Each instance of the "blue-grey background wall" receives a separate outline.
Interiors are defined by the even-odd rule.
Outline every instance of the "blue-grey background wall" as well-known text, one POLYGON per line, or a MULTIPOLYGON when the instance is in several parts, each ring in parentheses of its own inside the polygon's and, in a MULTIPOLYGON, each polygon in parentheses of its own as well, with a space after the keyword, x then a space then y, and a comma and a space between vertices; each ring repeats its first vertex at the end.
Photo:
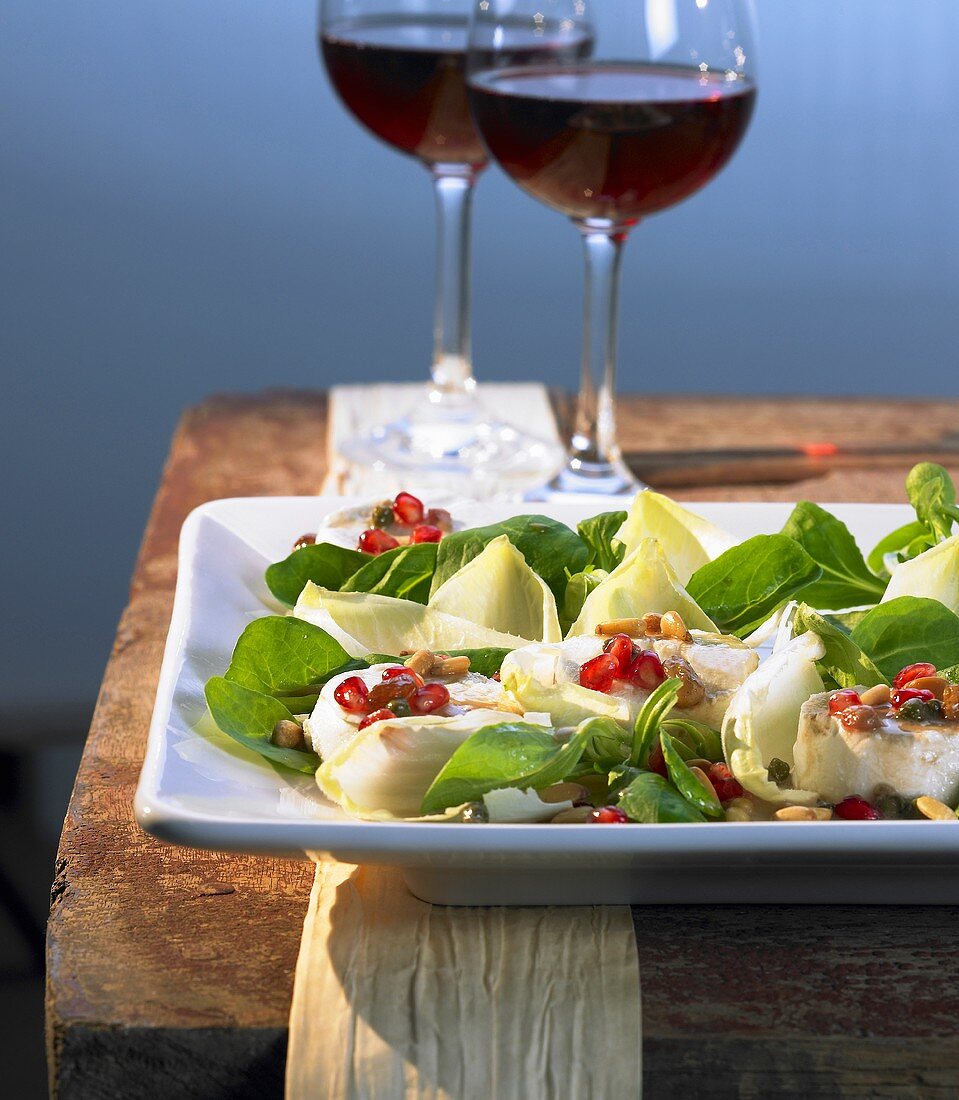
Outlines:
MULTIPOLYGON (((340 378, 419 377, 429 353, 433 237, 431 199, 424 171, 373 141, 336 104, 316 61, 311 0, 82 0, 59 4, 4 0, 0 22, 0 445, 3 457, 3 599, 0 695, 7 702, 83 703, 95 692, 171 430, 181 409, 212 390, 326 385, 340 378)), ((959 145, 952 91, 959 8, 954 0, 758 0, 762 52, 759 110, 743 148, 725 174, 699 197, 640 228, 627 253, 623 301, 621 370, 623 389, 957 394, 954 330, 959 316, 959 145)), ((475 350, 481 378, 531 377, 575 385, 581 282, 576 233, 490 170, 479 187, 475 228, 475 350)))

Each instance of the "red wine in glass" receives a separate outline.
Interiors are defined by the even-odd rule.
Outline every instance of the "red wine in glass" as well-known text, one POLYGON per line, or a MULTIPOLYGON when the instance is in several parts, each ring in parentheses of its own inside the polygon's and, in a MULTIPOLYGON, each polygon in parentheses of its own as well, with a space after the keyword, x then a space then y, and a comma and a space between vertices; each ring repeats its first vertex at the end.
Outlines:
POLYGON ((642 63, 597 62, 568 67, 501 68, 471 77, 471 100, 476 119, 490 152, 507 173, 531 195, 575 219, 601 219, 624 227, 683 200, 708 183, 732 156, 748 126, 756 98, 755 85, 743 78, 727 79, 725 74, 684 67, 642 63))
POLYGON ((465 164, 479 168, 487 162, 485 150, 471 118, 464 75, 467 20, 437 15, 396 15, 337 21, 321 31, 320 46, 330 79, 347 108, 377 136, 399 150, 429 163, 465 164))

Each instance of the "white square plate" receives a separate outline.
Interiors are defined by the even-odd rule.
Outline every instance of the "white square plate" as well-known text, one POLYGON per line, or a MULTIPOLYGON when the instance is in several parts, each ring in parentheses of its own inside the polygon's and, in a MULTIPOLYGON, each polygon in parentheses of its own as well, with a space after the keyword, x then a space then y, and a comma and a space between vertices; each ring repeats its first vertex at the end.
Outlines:
MULTIPOLYGON (((451 904, 530 904, 820 902, 959 903, 959 827, 924 821, 678 824, 620 826, 484 825, 361 822, 350 818, 323 797, 311 777, 282 772, 218 732, 205 714, 203 682, 226 669, 237 637, 252 618, 281 611, 262 579, 267 564, 284 558, 297 535, 316 528, 324 514, 357 502, 340 498, 235 498, 208 503, 190 514, 182 530, 176 595, 145 760, 135 800, 136 817, 145 831, 171 843, 207 849, 298 857, 310 851, 348 862, 399 865, 412 891, 425 900, 451 904)), ((785 503, 693 504, 694 509, 741 538, 780 529, 792 507, 785 503)), ((914 515, 906 505, 830 505, 866 549, 914 515)), ((475 504, 456 514, 471 526, 497 521, 517 512, 517 506, 475 504)), ((530 507, 571 524, 603 508, 595 502, 530 507)))

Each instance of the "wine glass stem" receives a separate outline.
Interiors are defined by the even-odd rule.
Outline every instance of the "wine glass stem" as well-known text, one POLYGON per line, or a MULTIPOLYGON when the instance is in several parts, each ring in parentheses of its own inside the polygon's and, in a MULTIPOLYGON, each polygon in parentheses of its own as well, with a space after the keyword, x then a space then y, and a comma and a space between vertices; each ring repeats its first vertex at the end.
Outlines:
POLYGON ((614 410, 618 301, 621 257, 626 233, 618 229, 580 224, 586 260, 585 305, 581 383, 567 467, 561 478, 571 483, 569 487, 587 489, 594 485, 597 491, 622 491, 635 483, 623 464, 617 441, 614 410))
POLYGON ((471 210, 475 173, 469 166, 437 168, 432 171, 438 219, 437 280, 432 375, 431 402, 456 408, 470 403, 475 386, 472 369, 470 327, 470 268, 471 210))

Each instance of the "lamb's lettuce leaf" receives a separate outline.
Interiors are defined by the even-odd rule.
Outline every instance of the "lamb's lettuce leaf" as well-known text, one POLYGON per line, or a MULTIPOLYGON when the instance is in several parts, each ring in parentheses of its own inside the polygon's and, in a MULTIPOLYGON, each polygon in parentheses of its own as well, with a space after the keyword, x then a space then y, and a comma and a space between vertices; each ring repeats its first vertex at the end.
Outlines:
POLYGON ((625 557, 626 547, 617 537, 617 533, 627 519, 627 513, 623 511, 614 511, 599 514, 582 521, 578 524, 577 531, 589 550, 588 565, 598 570, 610 571, 620 564, 625 557))
POLYGON ((665 779, 657 773, 633 769, 625 774, 630 777, 630 781, 618 795, 618 805, 627 814, 631 821, 650 824, 663 823, 684 823, 703 822, 707 819, 696 807, 692 805, 665 779))
POLYGON ((609 575, 607 571, 588 566, 585 570, 571 576, 568 581, 561 607, 561 624, 566 631, 580 615, 586 599, 591 592, 609 575))
POLYGON ((587 563, 589 551, 581 537, 564 524, 543 515, 522 515, 492 525, 455 532, 445 537, 438 545, 437 562, 432 587, 434 593, 451 577, 483 550, 487 544, 505 534, 523 556, 526 562, 546 583, 558 601, 562 600, 568 575, 582 570, 587 563))
POLYGON ((663 754, 670 780, 685 800, 697 809, 708 818, 719 819, 724 816, 724 811, 713 790, 705 786, 687 765, 674 740, 667 732, 661 730, 660 739, 663 754))
POLYGON ((213 677, 206 683, 205 696, 214 720, 220 729, 241 744, 274 763, 300 772, 314 773, 319 765, 319 758, 315 753, 276 746, 269 740, 278 721, 290 719, 290 711, 280 702, 268 695, 239 683, 220 677, 213 677))
POLYGON ((820 579, 797 592, 795 597, 816 608, 837 609, 876 603, 882 596, 886 584, 869 570, 853 537, 844 523, 820 506, 808 501, 802 501, 797 504, 782 530, 782 534, 794 539, 823 570, 820 579))
POLYGON ((504 788, 541 789, 563 780, 574 769, 580 758, 589 735, 580 728, 565 742, 558 741, 553 730, 519 721, 498 723, 477 731, 459 746, 436 777, 424 796, 421 808, 423 814, 438 813, 450 807, 477 800, 489 791, 504 788))
POLYGON ((954 483, 946 470, 940 465, 928 461, 915 465, 907 476, 906 487, 907 495, 916 512, 918 521, 925 526, 937 541, 950 538, 955 521, 959 521, 959 510, 954 483))
POLYGON ((937 600, 912 596, 902 596, 882 603, 868 613, 852 632, 851 638, 871 659, 887 679, 891 680, 904 666, 915 662, 930 662, 938 668, 947 667, 959 662, 959 617, 937 600))
POLYGON ((688 594, 717 625, 721 631, 744 637, 757 628, 787 602, 822 576, 822 569, 794 539, 779 534, 755 536, 736 546, 697 570, 687 585, 688 594))
POLYGON ((850 633, 837 622, 822 615, 803 603, 796 611, 793 621, 794 632, 797 636, 812 631, 822 641, 825 651, 817 663, 819 671, 827 687, 835 686, 840 688, 867 687, 888 682, 887 678, 871 659, 852 638, 850 633))
POLYGON ((266 582, 272 593, 278 600, 292 607, 297 601, 306 583, 310 581, 322 588, 337 590, 351 577, 368 563, 376 560, 371 555, 334 544, 319 543, 299 548, 281 562, 271 564, 267 569, 265 575, 266 582))
POLYGON ((625 547, 627 557, 646 539, 654 538, 659 541, 667 558, 681 583, 685 584, 694 572, 735 545, 736 541, 731 535, 667 497, 651 490, 644 490, 637 495, 624 522, 614 537, 625 547))
POLYGON ((302 694, 302 689, 315 685, 320 686, 337 673, 348 669, 365 667, 365 662, 352 660, 350 654, 324 630, 312 624, 290 616, 267 616, 252 621, 244 630, 237 642, 225 678, 229 681, 257 691, 272 695, 287 696, 302 694))
POLYGON ((402 546, 372 557, 340 586, 340 590, 346 592, 365 592, 409 600, 423 604, 427 602, 435 569, 437 550, 437 543, 422 543, 402 546))

